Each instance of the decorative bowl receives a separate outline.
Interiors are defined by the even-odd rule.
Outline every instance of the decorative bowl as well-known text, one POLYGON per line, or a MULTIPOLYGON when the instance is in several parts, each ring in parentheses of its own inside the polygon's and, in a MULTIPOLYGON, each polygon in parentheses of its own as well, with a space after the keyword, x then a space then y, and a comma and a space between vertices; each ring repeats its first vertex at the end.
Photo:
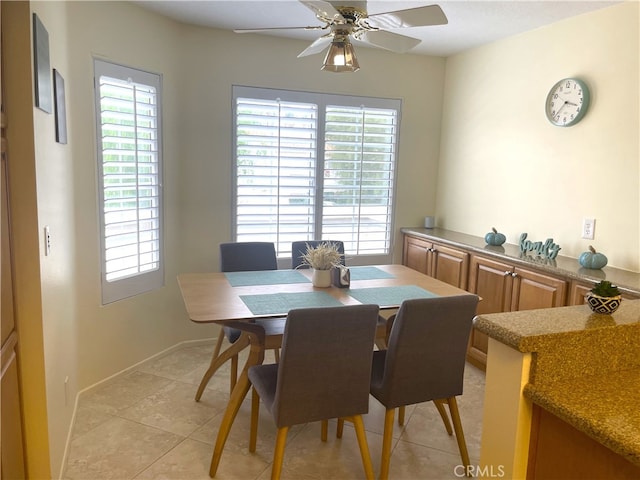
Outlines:
POLYGON ((587 302, 592 310, 596 313, 603 314, 611 314, 615 312, 619 307, 622 299, 620 295, 611 297, 603 297, 592 293, 588 293, 586 297, 587 302))

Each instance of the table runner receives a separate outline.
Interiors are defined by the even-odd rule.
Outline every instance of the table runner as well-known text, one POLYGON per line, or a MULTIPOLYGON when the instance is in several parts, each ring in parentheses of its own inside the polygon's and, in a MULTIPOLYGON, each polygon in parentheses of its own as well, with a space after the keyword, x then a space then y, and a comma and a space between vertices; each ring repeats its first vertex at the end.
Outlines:
POLYGON ((254 315, 285 314, 290 310, 296 308, 325 307, 339 306, 344 305, 326 292, 297 292, 293 293, 259 294, 253 295, 241 295, 240 297, 245 304, 254 315))
POLYGON ((364 304, 376 304, 381 306, 400 305, 404 300, 418 298, 430 298, 437 297, 438 295, 414 285, 406 285, 404 286, 376 287, 369 288, 353 289, 347 289, 348 295, 360 302, 364 304))
POLYGON ((395 278, 393 275, 380 269, 376 267, 368 266, 362 266, 358 267, 349 267, 350 273, 350 281, 361 280, 386 279, 395 278))
POLYGON ((311 281, 300 272, 293 270, 268 270, 264 271, 225 272, 225 276, 229 282, 233 287, 261 285, 288 284, 301 283, 308 283, 311 281))

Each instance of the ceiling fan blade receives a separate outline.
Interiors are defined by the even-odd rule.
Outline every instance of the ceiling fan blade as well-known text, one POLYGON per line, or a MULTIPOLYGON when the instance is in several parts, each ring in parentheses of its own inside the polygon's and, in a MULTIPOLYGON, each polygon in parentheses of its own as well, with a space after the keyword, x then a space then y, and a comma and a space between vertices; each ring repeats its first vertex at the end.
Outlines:
POLYGON ((387 31, 379 30, 373 31, 360 31, 354 35, 356 39, 384 49, 399 53, 404 53, 419 44, 421 40, 387 31))
POLYGON ((325 1, 319 0, 299 0, 301 3, 314 12, 317 17, 322 20, 327 22, 340 21, 344 21, 344 17, 329 3, 325 1))
POLYGON ((292 27, 272 27, 266 28, 244 29, 234 29, 233 31, 236 33, 255 33, 271 31, 286 30, 320 30, 328 28, 325 24, 322 26, 314 26, 292 27))
POLYGON ((298 55, 298 58, 302 57, 316 54, 321 52, 331 43, 332 39, 332 34, 328 34, 318 38, 308 47, 298 55))
POLYGON ((438 5, 425 6, 409 9, 369 15, 367 21, 370 26, 383 29, 401 28, 439 25, 443 25, 448 23, 447 17, 438 5))

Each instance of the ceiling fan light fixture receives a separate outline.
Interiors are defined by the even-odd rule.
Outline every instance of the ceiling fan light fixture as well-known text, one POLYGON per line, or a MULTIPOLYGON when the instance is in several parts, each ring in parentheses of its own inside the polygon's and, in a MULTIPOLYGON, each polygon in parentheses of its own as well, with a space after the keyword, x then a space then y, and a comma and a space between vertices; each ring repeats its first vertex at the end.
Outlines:
POLYGON ((354 49, 347 36, 341 36, 334 39, 330 46, 321 69, 327 71, 338 73, 345 72, 354 72, 360 69, 354 49))

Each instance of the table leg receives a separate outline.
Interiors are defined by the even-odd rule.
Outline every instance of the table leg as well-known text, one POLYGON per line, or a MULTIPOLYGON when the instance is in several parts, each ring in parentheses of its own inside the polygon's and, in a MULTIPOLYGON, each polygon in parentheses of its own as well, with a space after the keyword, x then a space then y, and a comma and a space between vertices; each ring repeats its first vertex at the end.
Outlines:
MULTIPOLYGON (((248 371, 251 366, 258 365, 263 363, 265 350, 264 331, 262 327, 257 326, 262 331, 260 333, 242 331, 248 335, 251 346, 249 356, 233 390, 232 390, 228 404, 221 422, 213 452, 210 468, 210 477, 214 477, 217 471, 222 453, 233 423, 243 401, 250 388, 250 382, 248 378, 248 371)), ((253 327, 244 327, 251 330, 257 327, 253 324, 253 327)))
POLYGON ((196 401, 199 401, 209 381, 214 374, 224 363, 243 350, 250 344, 248 335, 244 331, 239 338, 229 347, 219 355, 212 359, 209 367, 203 376, 198 388, 195 398, 196 401))

